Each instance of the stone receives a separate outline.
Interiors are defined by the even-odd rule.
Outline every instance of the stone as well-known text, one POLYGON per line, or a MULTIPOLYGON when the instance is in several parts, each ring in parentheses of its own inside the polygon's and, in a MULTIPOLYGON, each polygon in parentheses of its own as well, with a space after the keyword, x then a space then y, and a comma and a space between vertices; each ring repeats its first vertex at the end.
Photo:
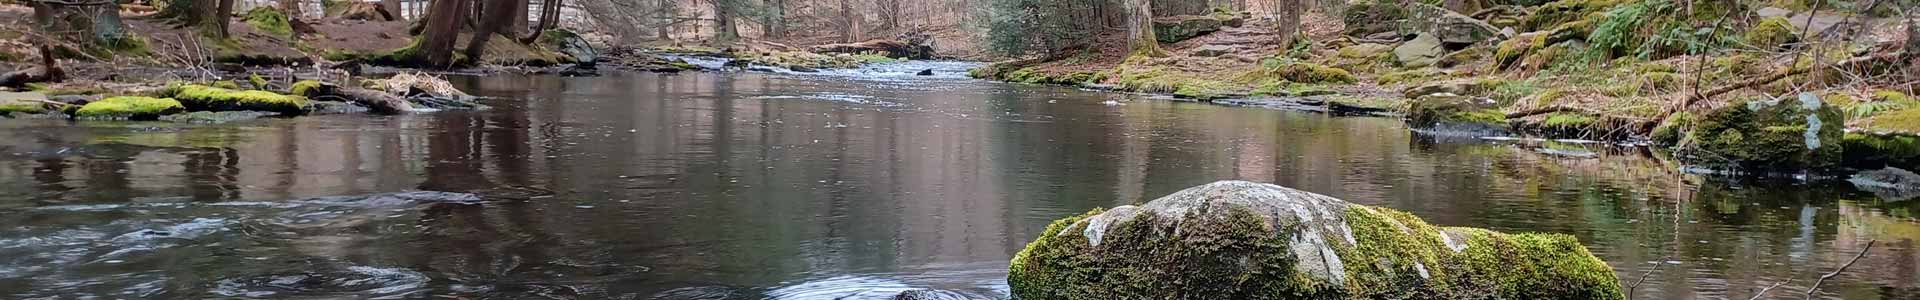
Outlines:
POLYGON ((1499 28, 1480 20, 1436 6, 1420 3, 1407 3, 1409 16, 1403 26, 1402 32, 1426 34, 1432 34, 1438 37, 1442 43, 1461 45, 1475 44, 1484 41, 1501 38, 1499 28))
POLYGON ((1408 115, 1410 125, 1416 128, 1462 129, 1457 131, 1504 131, 1507 126, 1504 114, 1494 108, 1496 103, 1489 98, 1468 96, 1446 93, 1437 93, 1422 96, 1409 102, 1408 115))
POLYGON ((1268 184, 1240 181, 1220 181, 1183 190, 1138 206, 1122 206, 1058 220, 1015 256, 1009 269, 1008 282, 1013 298, 1027 300, 1087 299, 1387 299, 1412 298, 1453 299, 1619 299, 1625 297, 1614 271, 1571 236, 1560 234, 1504 233, 1474 228, 1433 226, 1407 212, 1348 203, 1335 198, 1268 184))
POLYGON ((1774 7, 1766 7, 1755 11, 1756 16, 1761 18, 1784 17, 1792 14, 1792 11, 1784 8, 1774 7))
POLYGON ((1449 81, 1432 82, 1407 88, 1402 91, 1404 96, 1409 99, 1418 99, 1425 96, 1443 94, 1462 95, 1477 96, 1485 93, 1488 89, 1481 81, 1475 80, 1451 80, 1449 81))
POLYGON ((218 112, 208 111, 199 111, 180 114, 169 115, 160 117, 160 120, 181 123, 217 124, 258 119, 264 117, 279 115, 273 112, 247 111, 222 111, 218 112))
POLYGON ((794 72, 807 73, 816 73, 820 71, 814 68, 803 66, 789 66, 788 69, 794 72))
POLYGON ((1678 151, 1683 161, 1694 165, 1756 174, 1779 173, 1794 173, 1830 170, 1838 167, 1843 151, 1845 115, 1835 106, 1825 104, 1818 96, 1804 92, 1798 98, 1767 101, 1748 101, 1743 104, 1730 105, 1702 115, 1688 137, 1692 142, 1678 151))
POLYGON ((977 299, 963 294, 948 291, 925 289, 903 291, 890 299, 894 300, 966 300, 977 299))
POLYGON ((46 105, 45 101, 49 101, 46 94, 38 92, 0 92, 0 115, 9 115, 17 113, 22 114, 36 114, 46 112, 46 105))
POLYGON ((1215 17, 1187 15, 1183 16, 1172 16, 1153 19, 1153 29, 1157 40, 1162 43, 1175 43, 1217 31, 1227 23, 1215 17))
POLYGON ((934 71, 931 69, 925 69, 915 74, 918 76, 931 76, 935 75, 934 71))
POLYGON ((1201 57, 1216 57, 1237 51, 1237 48, 1232 46, 1222 45, 1205 45, 1195 50, 1193 55, 1201 57))
POLYGON ((1440 40, 1432 35, 1423 34, 1418 37, 1396 47, 1393 51, 1397 60, 1403 68, 1419 68, 1433 65, 1446 50, 1441 44, 1440 40))
POLYGON ((1901 201, 1911 199, 1920 196, 1920 174, 1894 167, 1887 167, 1880 170, 1874 170, 1857 173, 1847 180, 1858 189, 1872 193, 1883 200, 1894 201, 1901 201))

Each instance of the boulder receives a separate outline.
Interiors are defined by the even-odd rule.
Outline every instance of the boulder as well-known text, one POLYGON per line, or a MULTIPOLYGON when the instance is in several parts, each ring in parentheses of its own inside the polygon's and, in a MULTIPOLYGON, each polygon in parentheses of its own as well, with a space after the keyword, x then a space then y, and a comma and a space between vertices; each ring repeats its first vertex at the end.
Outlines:
POLYGON ((566 29, 553 29, 542 33, 539 41, 542 45, 558 51, 573 58, 582 65, 590 66, 596 63, 601 55, 590 43, 577 33, 566 29))
POLYGON ((1688 138, 1693 141, 1679 151, 1680 156, 1690 164, 1748 172, 1781 172, 1792 173, 1827 170, 1837 167, 1843 154, 1844 116, 1837 107, 1823 103, 1819 97, 1809 93, 1804 93, 1795 99, 1785 99, 1770 101, 1751 101, 1721 108, 1701 116, 1688 138))
POLYGON ((1847 181, 1860 190, 1869 192, 1884 200, 1893 201, 1901 201, 1911 199, 1920 196, 1920 174, 1902 169, 1891 167, 1887 167, 1880 170, 1876 170, 1861 172, 1854 175, 1847 181))
POLYGON ((1444 94, 1459 95, 1482 95, 1490 89, 1483 80, 1462 79, 1427 83, 1407 88, 1402 91, 1404 96, 1409 99, 1418 99, 1424 96, 1444 94))
POLYGON ((1412 68, 1426 67, 1435 64, 1440 56, 1447 52, 1441 44, 1441 40, 1432 35, 1423 34, 1418 37, 1395 47, 1393 51, 1397 60, 1403 67, 1412 68))
POLYGON ((1413 298, 1456 299, 1621 299, 1624 293, 1612 270, 1571 236, 1559 234, 1503 233, 1474 228, 1433 226, 1407 212, 1353 204, 1338 199, 1269 184, 1240 181, 1222 181, 1183 190, 1138 206, 1123 206, 1056 221, 1012 260, 1007 279, 1014 298, 1028 300, 1083 299, 1390 299, 1413 298))
POLYGON ((925 69, 915 74, 917 75, 915 76, 931 76, 935 75, 934 71, 931 69, 925 69))
POLYGON ((1402 26, 1402 33, 1433 34, 1443 43, 1459 45, 1466 45, 1499 38, 1500 29, 1481 20, 1436 6, 1420 3, 1408 3, 1407 8, 1408 16, 1402 26))
POLYGON ((385 21, 395 21, 399 19, 396 14, 388 11, 377 3, 352 1, 330 6, 325 9, 326 16, 336 18, 350 20, 385 21))
POLYGON ((1420 96, 1409 102, 1407 117, 1412 127, 1421 128, 1460 129, 1451 131, 1504 131, 1506 126, 1505 114, 1495 109, 1495 103, 1491 99, 1447 93, 1439 93, 1420 96))
POLYGON ((1228 22, 1209 16, 1184 15, 1155 18, 1153 22, 1153 29, 1157 40, 1162 43, 1174 43, 1217 31, 1228 22))

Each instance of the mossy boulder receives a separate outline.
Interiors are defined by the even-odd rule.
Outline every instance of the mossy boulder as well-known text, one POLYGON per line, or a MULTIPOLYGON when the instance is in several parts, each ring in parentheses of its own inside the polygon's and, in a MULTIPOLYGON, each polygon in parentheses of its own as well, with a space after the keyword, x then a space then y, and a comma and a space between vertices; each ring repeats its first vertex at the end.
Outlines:
POLYGON ((1409 102, 1406 114, 1412 127, 1424 129, 1438 133, 1455 133, 1473 135, 1496 135, 1505 134, 1510 128, 1504 113, 1494 108, 1495 104, 1492 99, 1450 94, 1434 94, 1421 97, 1409 102))
POLYGON ((1499 38, 1500 30, 1483 21, 1437 6, 1417 2, 1406 4, 1409 15, 1403 26, 1402 33, 1410 33, 1431 34, 1444 43, 1452 45, 1468 45, 1499 38))
POLYGON ((1772 17, 1763 19, 1755 24, 1744 33, 1747 43, 1759 48, 1767 50, 1777 50, 1797 41, 1798 37, 1794 26, 1785 17, 1772 17))
POLYGON ((1561 0, 1545 4, 1534 10, 1532 14, 1522 21, 1522 31, 1529 31, 1544 30, 1559 27, 1563 24, 1589 19, 1597 14, 1604 14, 1607 10, 1629 0, 1561 0))
POLYGON ((262 111, 296 115, 306 113, 312 109, 306 98, 298 96, 284 95, 272 92, 253 90, 246 91, 193 84, 176 84, 169 87, 161 92, 161 96, 176 99, 189 110, 196 111, 262 111))
POLYGON ((1334 198, 1269 184, 1238 181, 1222 181, 1183 190, 1141 205, 1099 210, 1054 222, 1012 260, 1007 281, 1015 298, 1028 300, 1097 299, 1622 299, 1622 288, 1610 268, 1571 236, 1558 234, 1509 234, 1474 228, 1433 226, 1407 212, 1352 204, 1334 198))
POLYGON ((73 112, 74 117, 84 119, 113 119, 136 120, 154 120, 166 115, 184 112, 186 108, 179 102, 174 99, 127 96, 112 97, 89 103, 73 112))
POLYGON ((1839 165, 1843 152, 1843 128, 1846 121, 1843 113, 1833 105, 1828 105, 1812 94, 1803 94, 1796 99, 1784 99, 1776 101, 1750 101, 1718 109, 1701 116, 1688 138, 1692 142, 1679 151, 1690 164, 1749 172, 1793 172, 1829 170, 1839 165))
POLYGON ((1158 41, 1164 43, 1175 43, 1219 30, 1222 26, 1226 26, 1228 22, 1211 16, 1174 16, 1155 18, 1152 22, 1155 36, 1158 41))
POLYGON ((1357 77, 1350 72, 1346 70, 1308 62, 1289 59, 1271 58, 1261 61, 1261 67, 1242 76, 1243 81, 1252 82, 1263 82, 1277 80, 1282 80, 1297 83, 1353 83, 1358 81, 1357 77))
POLYGON ((1348 24, 1346 32, 1348 35, 1359 36, 1382 32, 1397 32, 1399 21, 1404 20, 1408 15, 1407 9, 1398 1, 1392 0, 1356 0, 1350 1, 1342 16, 1344 24, 1348 24))
POLYGON ((258 6, 248 11, 243 17, 243 21, 258 30, 280 36, 292 36, 293 30, 290 22, 288 16, 278 10, 268 6, 258 6))

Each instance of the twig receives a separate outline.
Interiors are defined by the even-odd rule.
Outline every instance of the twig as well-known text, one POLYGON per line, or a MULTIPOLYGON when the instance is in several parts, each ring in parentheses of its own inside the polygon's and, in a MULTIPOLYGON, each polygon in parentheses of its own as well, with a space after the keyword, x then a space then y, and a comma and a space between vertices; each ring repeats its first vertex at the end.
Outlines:
MULTIPOLYGON (((1813 21, 1815 19, 1823 1, 1813 1, 1815 2, 1808 13, 1807 20, 1803 26, 1799 39, 1802 43, 1806 43, 1808 41, 1808 36, 1811 30, 1813 21)), ((1798 65, 1800 59, 1800 55, 1794 55, 1790 64, 1788 64, 1788 68, 1792 68, 1798 65)))
MULTIPOLYGON (((1695 69, 1693 73, 1694 77, 1694 81, 1692 85, 1692 96, 1700 96, 1700 88, 1703 83, 1703 75, 1706 64, 1706 55, 1699 53, 1694 53, 1696 56, 1695 69)), ((1706 37, 1711 39, 1724 22, 1737 10, 1731 9, 1727 13, 1722 15, 1714 24, 1710 29, 1706 37)))
POLYGON ((1663 263, 1656 263, 1653 267, 1649 268, 1646 272, 1641 275, 1637 281, 1630 285, 1628 287, 1626 292, 1628 300, 1632 300, 1634 298, 1635 290, 1650 277, 1651 274, 1658 270, 1663 263))
POLYGON ((1805 299, 1812 299, 1817 291, 1824 282, 1827 279, 1838 276, 1842 272, 1852 265, 1867 254, 1877 240, 1869 240, 1865 247, 1853 258, 1836 270, 1821 277, 1807 290, 1805 299))
POLYGON ((1765 288, 1761 290, 1748 300, 1758 300, 1764 295, 1771 290, 1788 283, 1792 282, 1792 279, 1788 279, 1788 280, 1777 283, 1765 288))

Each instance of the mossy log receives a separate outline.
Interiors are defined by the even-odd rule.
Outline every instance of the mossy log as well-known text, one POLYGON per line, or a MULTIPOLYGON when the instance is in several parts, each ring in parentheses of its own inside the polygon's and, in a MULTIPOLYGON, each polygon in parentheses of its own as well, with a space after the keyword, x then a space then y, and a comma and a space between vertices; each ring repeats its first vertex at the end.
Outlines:
POLYGON ((1433 226, 1406 212, 1347 203, 1342 200, 1268 184, 1239 181, 1223 181, 1184 190, 1139 206, 1123 206, 1056 221, 1012 260, 1008 280, 1014 298, 1030 300, 1083 299, 1621 299, 1625 295, 1611 268, 1590 253, 1574 237, 1560 234, 1504 233, 1474 228, 1433 226))
POLYGON ((304 114, 312 109, 304 97, 286 95, 265 91, 251 90, 245 91, 195 84, 175 84, 160 92, 162 96, 176 99, 190 111, 262 111, 293 115, 304 114))
POLYGON ((353 87, 344 87, 312 80, 297 82, 292 86, 291 94, 317 100, 331 100, 355 103, 370 108, 374 113, 387 115, 402 114, 414 111, 414 108, 408 100, 383 91, 353 87))

